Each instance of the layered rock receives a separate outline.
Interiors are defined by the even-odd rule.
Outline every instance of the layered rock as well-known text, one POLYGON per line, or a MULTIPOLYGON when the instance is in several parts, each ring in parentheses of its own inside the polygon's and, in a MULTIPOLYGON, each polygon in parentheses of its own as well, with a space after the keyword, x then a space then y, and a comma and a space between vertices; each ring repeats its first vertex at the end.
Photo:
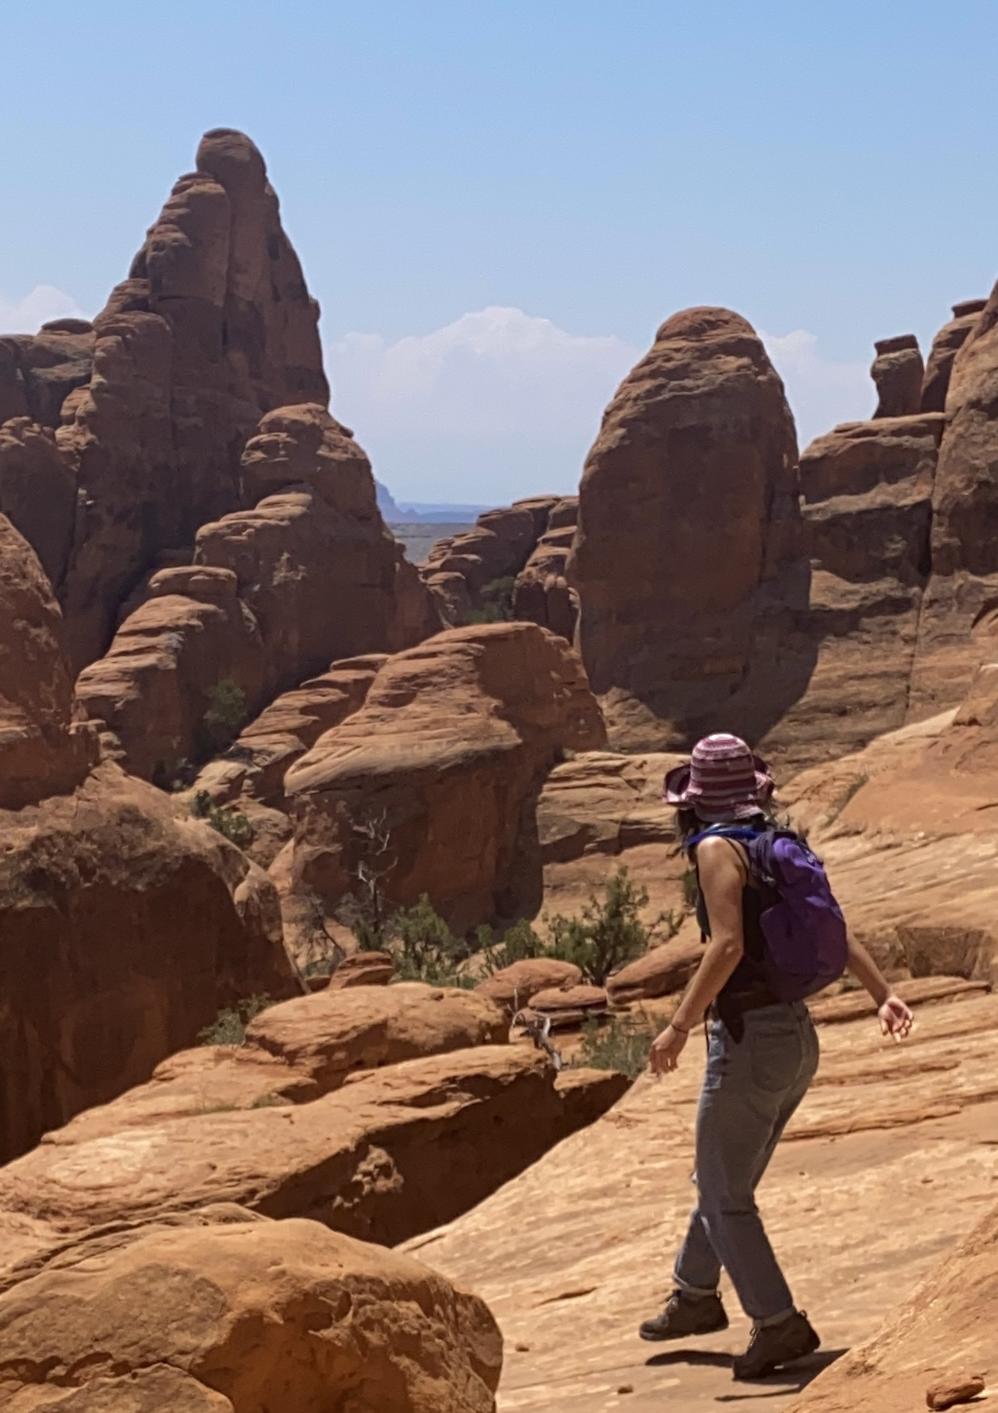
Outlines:
POLYGON ((920 410, 925 369, 916 337, 912 335, 901 335, 877 341, 875 345, 876 355, 870 371, 878 392, 878 402, 874 415, 874 419, 912 415, 920 410))
POLYGON ((577 506, 576 497, 539 496, 482 514, 471 530, 435 543, 422 570, 424 580, 437 599, 448 623, 457 626, 468 622, 473 614, 496 605, 494 595, 501 589, 503 598, 501 610, 518 620, 534 622, 572 640, 578 603, 564 580, 565 564, 574 534, 577 506))
POLYGON ((242 504, 240 456, 245 441, 264 411, 291 403, 328 399, 317 329, 318 308, 308 293, 298 260, 283 230, 277 202, 260 153, 244 134, 221 128, 205 135, 198 149, 195 172, 181 177, 122 282, 92 326, 50 328, 35 336, 4 340, 0 353, 0 419, 28 415, 43 426, 58 427, 59 444, 80 489, 70 527, 74 544, 58 588, 67 615, 72 662, 77 669, 101 655, 111 638, 119 605, 160 551, 191 546, 197 526, 242 504))
MULTIPOLYGON (((431 599, 379 518, 369 461, 348 432, 317 404, 280 408, 264 417, 243 456, 245 492, 257 505, 203 526, 198 533, 194 565, 158 571, 150 580, 146 597, 120 627, 108 653, 81 673, 76 691, 87 712, 106 723, 128 768, 150 779, 169 780, 183 762, 198 761, 227 744, 204 732, 213 695, 222 686, 239 691, 244 715, 252 716, 277 693, 325 669, 331 658, 360 651, 393 651, 419 640, 440 626, 431 599)), ((296 748, 287 741, 269 743, 271 787, 276 787, 296 748)), ((347 708, 350 694, 320 680, 301 688, 330 706, 334 697, 347 708)), ((262 728, 266 736, 284 709, 296 710, 290 701, 262 728)), ((235 759, 249 769, 253 762, 236 749, 235 759)))
POLYGON ((947 423, 940 450, 934 489, 931 546, 932 571, 919 626, 919 644, 912 687, 912 711, 924 715, 957 702, 969 683, 978 664, 995 656, 998 565, 994 551, 998 526, 998 492, 993 474, 998 447, 998 285, 954 359, 946 403, 947 423))
POLYGON ((567 574, 582 599, 577 639, 592 686, 602 703, 613 743, 631 750, 677 747, 710 729, 734 729, 758 739, 800 693, 810 672, 809 643, 794 631, 807 606, 808 567, 802 552, 794 427, 782 385, 750 324, 728 310, 707 308, 683 311, 664 322, 649 353, 624 381, 610 405, 585 466, 580 490, 578 531, 567 574))
POLYGON ((150 597, 122 623, 107 654, 82 671, 76 685, 76 695, 89 717, 103 722, 110 731, 109 748, 131 772, 165 786, 183 764, 226 744, 212 736, 209 722, 214 694, 222 682, 236 688, 249 709, 258 705, 263 691, 265 658, 257 621, 238 596, 235 574, 227 570, 203 566, 161 570, 150 580, 150 597))
POLYGON ((386 529, 378 512, 370 463, 349 432, 316 404, 280 408, 261 421, 258 435, 248 442, 243 459, 246 490, 256 507, 203 526, 198 533, 195 562, 234 571, 242 598, 258 623, 263 641, 268 685, 272 692, 285 690, 320 671, 333 659, 408 647, 440 626, 427 594, 408 573, 401 548, 386 529))
POLYGON ((802 453, 800 470, 806 544, 813 568, 808 626, 815 644, 816 664, 805 691, 763 741, 761 748, 779 761, 782 772, 853 750, 885 731, 901 726, 908 717, 923 607, 932 568, 932 503, 940 441, 946 420, 940 413, 845 424, 818 438, 802 453))
POLYGON ((238 851, 207 827, 177 821, 167 798, 109 765, 92 772, 97 741, 92 727, 72 723, 69 669, 61 650, 62 622, 47 579, 26 541, 0 516, 0 618, 7 634, 0 662, 0 780, 0 987, 6 1000, 0 1022, 0 1158, 25 1150, 42 1130, 144 1078, 165 1053, 191 1041, 222 1007, 259 990, 287 995, 293 979, 282 945, 275 889, 238 851))
POLYGON ((159 1223, 92 1236, 74 1249, 70 1260, 53 1258, 0 1294, 0 1324, 5 1332, 0 1395, 9 1413, 81 1409, 115 1413, 247 1413, 271 1407, 286 1413, 320 1413, 334 1406, 360 1413, 493 1413, 502 1356, 502 1338, 486 1306, 410 1258, 333 1233, 310 1221, 265 1221, 238 1207, 219 1205, 195 1221, 159 1223))
POLYGON ((531 624, 498 624, 451 630, 390 659, 376 677, 363 707, 323 737, 286 772, 285 787, 297 820, 288 887, 313 889, 331 910, 356 886, 356 868, 364 861, 365 835, 358 827, 374 818, 383 819, 391 838, 391 854, 381 882, 393 904, 412 904, 425 892, 454 929, 463 931, 481 922, 535 913, 541 902, 541 873, 534 812, 540 784, 561 752, 600 745, 604 725, 577 658, 567 644, 531 624))
POLYGON ((926 365, 921 394, 921 411, 943 412, 945 408, 953 362, 958 352, 975 326, 987 300, 975 299, 952 305, 953 318, 935 336, 926 365))
POLYGON ((58 586, 62 580, 72 540, 76 501, 76 485, 72 472, 58 449, 53 432, 26 417, 16 417, 0 424, 0 510, 33 547, 52 585, 58 586))

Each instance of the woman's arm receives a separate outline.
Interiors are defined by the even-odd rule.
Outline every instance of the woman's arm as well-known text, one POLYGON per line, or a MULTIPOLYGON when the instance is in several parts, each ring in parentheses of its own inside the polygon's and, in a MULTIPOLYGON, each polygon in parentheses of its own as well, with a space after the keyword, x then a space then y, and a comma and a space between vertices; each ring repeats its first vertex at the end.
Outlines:
POLYGON ((705 839, 699 846, 697 857, 700 885, 711 926, 711 935, 698 968, 670 1023, 653 1043, 650 1056, 651 1070, 657 1074, 674 1069, 690 1029, 697 1025, 735 969, 744 952, 742 900, 747 873, 739 851, 728 840, 718 837, 705 839))
POLYGON ((879 968, 865 947, 851 936, 848 941, 847 968, 868 992, 877 1008, 883 1035, 892 1035, 898 1042, 909 1034, 912 1024, 912 1014, 908 1006, 894 994, 879 968))

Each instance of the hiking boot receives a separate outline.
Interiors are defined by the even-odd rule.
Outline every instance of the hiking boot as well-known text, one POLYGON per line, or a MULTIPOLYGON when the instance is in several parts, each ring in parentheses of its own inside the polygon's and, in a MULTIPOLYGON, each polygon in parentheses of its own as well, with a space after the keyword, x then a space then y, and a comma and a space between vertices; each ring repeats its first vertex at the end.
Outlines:
POLYGON ((746 1353, 734 1359, 734 1379, 739 1380, 761 1379, 786 1364, 815 1352, 820 1347, 820 1339, 803 1312, 796 1312, 776 1325, 755 1326, 746 1353))
POLYGON ((727 1329, 728 1321, 721 1299, 717 1294, 699 1297, 692 1296, 680 1290, 674 1290, 660 1315, 643 1322, 639 1328, 640 1338, 650 1341, 661 1341, 713 1333, 727 1329))

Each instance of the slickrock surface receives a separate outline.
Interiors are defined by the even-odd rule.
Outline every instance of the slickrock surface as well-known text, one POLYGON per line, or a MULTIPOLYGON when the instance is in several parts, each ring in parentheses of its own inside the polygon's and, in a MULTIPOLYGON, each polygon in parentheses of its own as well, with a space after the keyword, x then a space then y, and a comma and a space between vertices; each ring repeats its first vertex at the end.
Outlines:
MULTIPOLYGON (((730 1331, 720 1336, 656 1346, 637 1339, 637 1323, 660 1307, 669 1286, 671 1260, 695 1197, 690 1183, 694 1105, 703 1058, 702 1036, 692 1035, 676 1077, 658 1082, 644 1077, 610 1112, 451 1226, 408 1243, 406 1249, 458 1282, 473 1280, 503 1329, 507 1352, 499 1402, 500 1413, 659 1413, 665 1405, 690 1413, 729 1400, 764 1398, 766 1408, 791 1408, 798 1389, 837 1353, 868 1337, 998 1201, 998 1088, 993 1061, 998 1034, 998 998, 960 983, 954 996, 918 1008, 916 1029, 905 1047, 884 1041, 872 1016, 821 1027, 822 1069, 760 1189, 760 1205, 797 1297, 823 1335, 825 1354, 760 1386, 732 1384, 729 1360, 747 1342, 748 1326, 729 1292, 730 1331)), ((961 1287, 958 1265, 939 1282, 941 1335, 929 1307, 878 1343, 870 1360, 828 1375, 826 1402, 817 1383, 800 1408, 852 1413, 875 1408, 898 1413, 919 1407, 952 1338, 959 1365, 998 1371, 998 1340, 994 1333, 995 1238, 978 1236, 979 1256, 963 1260, 969 1284, 961 1287), (905 1367, 904 1399, 895 1400, 888 1378, 895 1368, 905 1367), (981 1315, 970 1318, 974 1298, 981 1302, 981 1315)))
POLYGON ((934 339, 926 365, 921 398, 921 410, 943 412, 945 408, 953 362, 957 353, 975 326, 987 302, 984 298, 960 302, 952 307, 953 318, 939 330, 934 339))
POLYGON ((500 623, 447 631, 389 660, 379 672, 361 709, 326 734, 286 772, 285 786, 297 823, 286 886, 291 894, 303 885, 332 907, 351 889, 364 841, 355 827, 373 814, 383 816, 391 832, 391 867, 382 883, 390 902, 405 905, 426 893, 453 928, 462 931, 483 922, 538 910, 541 900, 541 863, 535 816, 537 793, 560 752, 601 747, 605 727, 575 652, 563 640, 531 624, 500 623))
POLYGON ((584 469, 580 490, 578 530, 566 573, 581 599, 578 643, 590 680, 607 716, 611 745, 630 750, 678 749, 704 731, 733 728, 757 740, 802 692, 810 669, 806 645, 790 630, 807 605, 808 571, 801 544, 795 431, 784 390, 753 328, 737 314, 717 307, 678 312, 660 327, 653 347, 624 380, 608 408, 584 469))
POLYGON ((229 1204, 215 1207, 194 1220, 112 1230, 92 1237, 0 1295, 0 1399, 7 1413, 168 1413, 326 1413, 333 1408, 365 1413, 491 1413, 502 1357, 501 1339, 486 1305, 404 1255, 359 1242, 306 1221, 269 1222, 229 1204))

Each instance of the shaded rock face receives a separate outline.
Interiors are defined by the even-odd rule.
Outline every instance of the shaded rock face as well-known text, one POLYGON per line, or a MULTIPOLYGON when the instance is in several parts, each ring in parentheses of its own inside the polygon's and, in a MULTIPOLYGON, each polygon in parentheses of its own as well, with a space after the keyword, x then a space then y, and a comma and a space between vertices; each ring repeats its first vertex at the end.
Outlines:
POLYGON ((931 571, 932 504, 938 454, 946 418, 937 413, 845 424, 814 441, 800 457, 805 540, 812 567, 809 625, 818 658, 805 692, 761 743, 779 761, 782 773, 857 748, 881 732, 895 729, 908 720, 923 606, 931 571))
POLYGON ((908 416, 917 412, 921 409, 922 387, 925 371, 917 340, 914 335, 903 335, 875 342, 876 355, 870 371, 878 393, 878 402, 873 418, 908 416))
POLYGON ((9 418, 25 416, 44 426, 53 428, 59 425, 62 406, 73 391, 89 382, 92 369, 94 338, 93 327, 83 321, 60 321, 82 326, 69 329, 47 325, 37 335, 16 335, 0 338, 0 425, 9 418))
POLYGON ((502 1357, 502 1337, 484 1302, 455 1288, 412 1258, 351 1239, 308 1221, 267 1222, 232 1204, 219 1204, 193 1220, 168 1222, 91 1237, 74 1249, 72 1261, 53 1258, 0 1294, 0 1326, 6 1332, 0 1394, 9 1413, 54 1409, 117 1413, 248 1413, 270 1407, 288 1413, 324 1413, 334 1407, 357 1413, 493 1413, 502 1357))
POLYGON ((609 406, 585 467, 580 491, 578 531, 566 576, 580 594, 581 608, 577 640, 594 691, 604 707, 612 743, 626 749, 666 749, 712 729, 736 729, 757 740, 802 690, 810 671, 809 644, 794 628, 807 607, 808 567, 802 552, 794 426, 781 383, 751 325, 731 311, 707 308, 684 311, 662 324, 652 348, 623 383, 609 406))
POLYGON ((923 715, 955 702, 966 689, 978 664, 994 657, 998 624, 998 561, 994 548, 998 538, 998 482, 995 478, 998 447, 998 285, 953 361, 946 406, 947 423, 940 450, 934 489, 931 545, 932 575, 922 612, 912 700, 913 707, 923 715))
POLYGON ((58 586, 62 580, 72 540, 76 501, 76 484, 71 471, 58 449, 53 432, 26 417, 15 417, 0 425, 0 510, 34 548, 52 585, 58 586))
POLYGON ((943 412, 945 408, 953 362, 957 353, 975 326, 986 304, 986 299, 964 301, 953 306, 953 318, 935 336, 926 366, 921 395, 921 411, 943 412))
POLYGON ((561 751, 599 746, 604 734, 602 719, 575 654, 563 640, 525 623, 450 630, 388 661, 375 679, 363 707, 326 735, 286 773, 285 787, 297 821, 288 889, 312 888, 331 910, 353 888, 364 842, 357 825, 382 815, 391 831, 393 860, 384 886, 392 903, 410 904, 425 892, 453 928, 463 931, 484 921, 535 913, 540 905, 540 862, 534 810, 540 784, 561 751))
POLYGON ((77 670, 100 655, 110 641, 119 605, 159 552, 192 544, 198 526, 242 504, 240 458, 244 443, 264 412, 281 404, 328 399, 317 330, 318 308, 308 293, 297 257, 281 226, 278 203, 257 148, 242 133, 220 129, 206 134, 198 149, 196 172, 181 177, 123 281, 89 330, 51 329, 33 337, 5 339, 0 347, 0 419, 27 415, 43 426, 58 427, 59 445, 80 490, 71 529, 73 547, 58 585, 68 624, 72 663, 77 670))
POLYGON ((70 678, 63 651, 63 623, 49 583, 32 548, 5 517, 0 514, 0 809, 17 809, 50 795, 71 791, 83 779, 95 759, 96 742, 91 728, 71 722, 72 694, 70 678))

